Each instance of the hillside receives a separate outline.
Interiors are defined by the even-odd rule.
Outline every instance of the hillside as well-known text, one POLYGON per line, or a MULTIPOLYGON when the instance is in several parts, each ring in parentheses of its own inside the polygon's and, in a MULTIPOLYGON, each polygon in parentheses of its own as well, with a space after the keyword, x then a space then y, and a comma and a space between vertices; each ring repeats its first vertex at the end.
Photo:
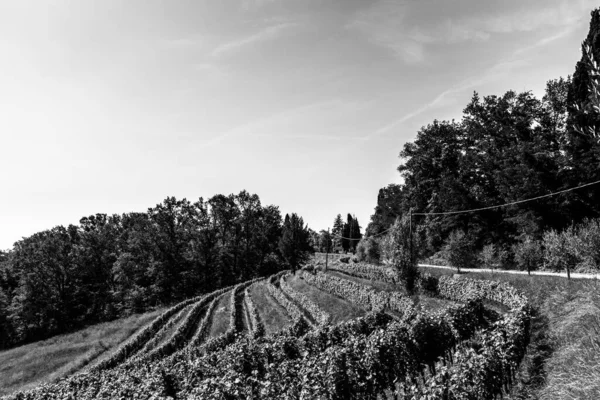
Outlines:
POLYGON ((59 335, 46 340, 37 342, 0 352, 0 395, 5 395, 17 390, 29 389, 41 384, 61 378, 77 372, 87 365, 99 362, 106 357, 138 330, 146 325, 159 315, 164 309, 157 310, 91 326, 85 329, 72 333, 59 335))
MULTIPOLYGON (((266 278, 256 279, 184 301, 166 310, 129 339, 108 357, 79 374, 27 392, 27 399, 58 398, 80 398, 127 397, 136 394, 137 398, 168 396, 175 398, 374 398, 396 392, 400 398, 467 394, 472 398, 489 398, 504 392, 512 385, 529 339, 530 307, 527 297, 506 283, 425 274, 419 279, 419 292, 410 296, 402 290, 394 271, 374 265, 336 263, 326 272, 317 261, 294 274, 284 271, 266 278)), ((24 398, 19 392, 5 398, 10 399, 24 398)))

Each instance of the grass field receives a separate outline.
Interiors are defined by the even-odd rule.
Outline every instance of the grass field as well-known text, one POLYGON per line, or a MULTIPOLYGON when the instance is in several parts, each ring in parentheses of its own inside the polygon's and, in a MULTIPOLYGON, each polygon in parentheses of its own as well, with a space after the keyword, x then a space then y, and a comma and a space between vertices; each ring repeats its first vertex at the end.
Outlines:
POLYGON ((34 387, 42 383, 52 381, 80 370, 87 365, 96 362, 110 354, 118 345, 128 338, 140 328, 155 318, 163 310, 161 309, 149 313, 133 315, 127 318, 95 325, 82 330, 0 352, 0 395, 8 394, 18 389, 22 390, 34 387))

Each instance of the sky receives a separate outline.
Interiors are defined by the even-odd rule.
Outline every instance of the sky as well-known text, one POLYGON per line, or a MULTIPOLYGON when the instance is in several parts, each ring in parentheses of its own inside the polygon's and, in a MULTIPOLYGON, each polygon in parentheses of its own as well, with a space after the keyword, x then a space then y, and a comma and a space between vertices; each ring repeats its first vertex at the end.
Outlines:
POLYGON ((316 231, 330 227, 337 214, 355 214, 364 229, 377 202, 378 189, 401 181, 399 153, 405 143, 413 140, 420 128, 436 120, 459 120, 474 91, 482 95, 501 95, 509 90, 530 91, 542 98, 546 81, 571 74, 581 54, 580 45, 587 34, 591 12, 598 2, 583 0, 482 1, 478 0, 378 0, 0 0, 0 249, 9 249, 21 238, 58 225, 76 224, 81 217, 99 213, 143 212, 170 196, 192 200, 245 191, 258 194, 263 205, 279 205, 282 214, 296 212, 316 231))

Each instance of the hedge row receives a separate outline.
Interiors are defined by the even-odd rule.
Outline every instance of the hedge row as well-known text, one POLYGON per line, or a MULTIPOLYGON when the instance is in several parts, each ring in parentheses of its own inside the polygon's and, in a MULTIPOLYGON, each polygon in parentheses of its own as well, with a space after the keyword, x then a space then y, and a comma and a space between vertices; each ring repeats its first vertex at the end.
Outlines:
POLYGON ((320 272, 311 273, 304 271, 300 271, 300 277, 310 284, 347 300, 368 310, 379 310, 387 308, 402 313, 410 313, 413 309, 413 301, 409 298, 397 292, 387 292, 377 291, 371 287, 360 284, 356 282, 340 278, 336 276, 320 272))
POLYGON ((184 320, 183 318, 186 313, 189 313, 193 305, 188 305, 180 311, 174 317, 169 319, 161 328, 155 335, 155 336, 144 345, 141 350, 138 351, 134 357, 130 358, 130 360, 137 358, 151 351, 163 340, 165 336, 167 331, 175 324, 184 320))
POLYGON ((324 311, 315 303, 305 295, 295 290, 289 285, 285 279, 290 274, 284 275, 280 278, 280 287, 282 291, 294 300, 312 316, 317 323, 317 324, 321 326, 326 325, 331 321, 331 317, 328 313, 324 311))
POLYGON ((212 319, 216 306, 225 294, 221 294, 223 295, 214 298, 211 302, 207 308, 206 312, 197 329, 194 335, 190 341, 190 346, 197 346, 204 342, 209 332, 209 329, 211 325, 212 319))
POLYGON ((392 284, 396 284, 400 282, 399 276, 396 270, 390 267, 373 265, 365 263, 356 263, 348 264, 337 262, 328 267, 328 270, 336 271, 360 278, 371 280, 386 282, 392 284))
POLYGON ((456 300, 469 299, 476 297, 498 302, 510 308, 509 312, 489 329, 478 336, 474 348, 458 348, 453 356, 454 363, 446 366, 428 379, 423 386, 406 388, 406 398, 427 398, 470 399, 493 398, 503 395, 511 385, 519 364, 525 353, 529 340, 530 310, 527 298, 513 287, 505 283, 467 279, 465 278, 455 279, 443 276, 438 280, 439 295, 456 300))
MULTIPOLYGON (((183 390, 182 395, 210 399, 241 398, 360 398, 375 399, 384 389, 392 389, 398 380, 417 383, 424 367, 435 372, 435 365, 441 359, 449 362, 451 351, 462 338, 458 324, 462 323, 462 319, 454 320, 438 313, 420 312, 413 319, 402 322, 392 322, 388 315, 381 313, 372 314, 346 323, 313 331, 298 339, 282 336, 259 347, 252 343, 239 343, 231 348, 236 350, 229 353, 215 355, 212 374, 204 375, 204 381, 183 390)), ((483 323, 481 302, 472 302, 462 306, 463 314, 470 314, 469 320, 483 323)))
MULTIPOLYGON (((284 275, 280 273, 269 278, 266 287, 268 291, 271 295, 281 306, 285 308, 291 319, 295 323, 300 320, 306 319, 302 311, 293 301, 288 298, 278 286, 279 281, 280 277, 284 275)), ((305 321, 311 325, 309 321, 305 321)))
POLYGON ((184 347, 188 344, 190 338, 194 333, 194 329, 198 324, 198 319, 202 312, 206 310, 207 306, 215 299, 228 291, 235 292, 230 288, 222 288, 206 296, 200 301, 194 304, 193 307, 187 315, 185 320, 181 323, 171 337, 161 345, 155 348, 148 353, 132 361, 138 364, 145 363, 167 356, 184 347))
POLYGON ((143 345, 153 338, 163 325, 174 315, 190 304, 196 303, 213 294, 215 292, 204 295, 195 297, 181 302, 173 306, 165 311, 151 322, 151 323, 129 339, 112 355, 89 369, 90 372, 99 371, 112 368, 121 363, 138 351, 143 345))

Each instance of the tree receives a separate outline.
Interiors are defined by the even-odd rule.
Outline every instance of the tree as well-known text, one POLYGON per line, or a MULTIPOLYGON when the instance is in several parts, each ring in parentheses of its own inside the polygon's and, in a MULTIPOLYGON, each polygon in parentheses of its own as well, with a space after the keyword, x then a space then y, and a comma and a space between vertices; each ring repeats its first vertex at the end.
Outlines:
POLYGON ((413 252, 413 244, 410 232, 410 225, 409 216, 401 218, 397 218, 394 224, 391 228, 385 239, 385 250, 394 267, 398 272, 401 279, 408 293, 412 293, 414 291, 418 274, 417 262, 413 252))
MULTIPOLYGON (((577 63, 567 97, 569 113, 567 121, 567 138, 565 150, 567 160, 565 168, 567 173, 563 179, 569 186, 574 186, 600 180, 600 71, 597 64, 600 59, 600 9, 592 10, 589 32, 582 45, 582 53, 581 60, 577 63)), ((595 217, 600 216, 600 190, 591 188, 589 190, 574 192, 571 197, 572 201, 571 208, 574 222, 582 221, 585 217, 595 217)))
POLYGON ((357 256, 360 261, 365 261, 372 264, 379 264, 381 255, 381 251, 379 243, 374 237, 366 237, 361 239, 357 246, 356 252, 357 256))
POLYGON ((542 262, 543 258, 543 255, 540 242, 528 235, 525 235, 521 242, 515 245, 513 250, 515 261, 521 270, 527 270, 529 276, 531 275, 531 271, 537 269, 542 262))
POLYGON ((459 273, 461 268, 466 268, 471 267, 474 261, 473 248, 472 242, 463 230, 455 230, 450 233, 445 245, 444 251, 451 266, 456 268, 459 273))
POLYGON ((377 198, 377 204, 371 217, 365 233, 366 236, 378 235, 382 233, 392 225, 398 216, 402 215, 403 206, 406 186, 395 184, 389 184, 388 186, 380 189, 377 198))
POLYGON ((362 236, 360 229, 361 228, 357 219, 356 216, 353 215, 351 220, 351 224, 349 229, 350 247, 353 252, 356 252, 356 248, 362 236))
POLYGON ((597 62, 600 58, 600 8, 592 11, 589 31, 588 35, 582 44, 582 55, 581 60, 577 63, 571 86, 568 95, 568 99, 570 106, 569 123, 572 130, 582 138, 587 137, 590 141, 600 141, 600 72, 597 62))
POLYGON ((333 244, 332 238, 331 235, 328 231, 322 230, 321 230, 319 234, 319 247, 321 252, 327 252, 331 251, 333 244))
POLYGON ((279 241, 279 249, 283 257, 287 262, 294 273, 298 267, 309 259, 312 249, 310 243, 308 226, 304 226, 303 219, 294 213, 290 217, 287 213, 284 220, 282 235, 279 241))
POLYGON ((344 229, 344 223, 342 219, 341 214, 338 214, 335 219, 333 223, 332 235, 333 243, 333 248, 334 252, 343 251, 342 240, 343 233, 344 229))

